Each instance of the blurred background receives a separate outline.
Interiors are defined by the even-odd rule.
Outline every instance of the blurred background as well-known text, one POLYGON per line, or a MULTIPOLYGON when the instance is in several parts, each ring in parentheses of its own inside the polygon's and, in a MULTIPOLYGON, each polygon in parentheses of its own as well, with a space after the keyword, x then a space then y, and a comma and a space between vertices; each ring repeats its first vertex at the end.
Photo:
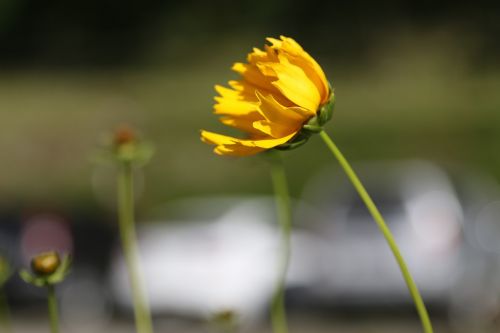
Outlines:
MULTIPOLYGON (((143 137, 156 145, 156 156, 138 176, 137 213, 145 268, 158 332, 194 332, 219 330, 210 319, 220 311, 234 311, 247 331, 269 331, 266 314, 272 287, 276 233, 268 164, 260 156, 238 159, 216 157, 199 139, 199 129, 226 131, 212 113, 214 87, 236 77, 229 67, 256 46, 263 47, 265 37, 284 35, 295 38, 322 66, 335 89, 337 100, 334 116, 327 129, 356 168, 391 225, 441 332, 454 332, 472 326, 476 332, 497 331, 500 318, 500 199, 498 187, 500 178, 500 4, 490 2, 420 1, 222 1, 58 1, 4 0, 0 2, 0 212, 0 249, 15 268, 26 266, 34 252, 50 248, 73 253, 76 265, 71 278, 59 289, 65 332, 111 330, 133 332, 130 304, 116 237, 114 169, 92 164, 92 154, 105 135, 124 122, 138 129, 143 137)), ((420 332, 418 321, 389 252, 362 205, 357 200, 332 157, 318 138, 312 138, 305 147, 286 153, 286 167, 295 204, 294 260, 287 291, 292 326, 296 332, 420 332)), ((44 293, 26 286, 14 275, 5 286, 17 332, 46 332, 44 293)))

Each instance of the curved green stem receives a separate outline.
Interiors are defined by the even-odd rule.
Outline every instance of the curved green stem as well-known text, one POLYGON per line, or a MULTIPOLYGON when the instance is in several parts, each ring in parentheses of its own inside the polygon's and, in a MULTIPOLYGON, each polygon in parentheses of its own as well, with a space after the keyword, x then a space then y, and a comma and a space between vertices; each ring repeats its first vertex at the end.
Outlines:
POLYGON ((58 333, 59 331, 59 326, 58 311, 57 302, 54 285, 48 285, 47 287, 48 295, 47 300, 48 298, 48 306, 50 325, 51 329, 51 333, 58 333))
POLYGON ((288 332, 285 308, 284 292, 285 282, 289 264, 291 252, 290 248, 291 228, 291 208, 285 171, 279 152, 274 152, 276 156, 273 156, 271 170, 272 181, 274 190, 279 223, 281 228, 280 260, 278 276, 273 297, 271 312, 271 320, 274 333, 286 333, 288 332))
POLYGON ((433 333, 432 325, 422 298, 415 283, 403 258, 392 234, 385 222, 381 214, 364 187, 352 168, 341 152, 326 132, 322 131, 321 130, 320 135, 323 140, 340 164, 349 179, 368 209, 387 242, 398 264, 413 300, 418 313, 425 333, 433 333))
POLYGON ((119 225, 120 235, 130 283, 134 308, 136 327, 137 333, 152 333, 153 329, 150 311, 146 295, 143 288, 143 283, 140 271, 139 256, 134 221, 134 203, 133 180, 133 172, 131 164, 127 162, 121 162, 118 173, 118 203, 119 225))

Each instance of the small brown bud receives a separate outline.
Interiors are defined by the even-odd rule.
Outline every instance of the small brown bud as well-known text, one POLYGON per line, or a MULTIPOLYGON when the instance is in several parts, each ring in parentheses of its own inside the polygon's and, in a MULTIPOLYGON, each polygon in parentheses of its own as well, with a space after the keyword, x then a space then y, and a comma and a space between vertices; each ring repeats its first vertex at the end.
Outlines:
POLYGON ((230 325, 234 324, 234 323, 237 318, 237 313, 230 309, 225 309, 218 312, 213 315, 213 320, 217 323, 225 325, 230 325))
POLYGON ((31 267, 34 273, 38 275, 43 275, 41 276, 49 275, 53 273, 57 270, 60 265, 61 261, 59 256, 57 252, 52 251, 48 252, 42 253, 34 257, 31 262, 31 267))
POLYGON ((126 125, 122 125, 115 131, 114 136, 114 143, 116 146, 120 146, 124 144, 134 142, 136 139, 136 135, 133 129, 130 127, 126 125))

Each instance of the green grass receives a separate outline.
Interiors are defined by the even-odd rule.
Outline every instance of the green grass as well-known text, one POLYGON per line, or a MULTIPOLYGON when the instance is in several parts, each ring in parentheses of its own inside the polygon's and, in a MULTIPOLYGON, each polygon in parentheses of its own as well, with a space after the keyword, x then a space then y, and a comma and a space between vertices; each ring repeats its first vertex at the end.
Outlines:
MULTIPOLYGON (((216 58, 205 57, 202 62, 188 66, 165 65, 161 68, 144 68, 115 71, 7 71, 0 75, 0 155, 3 170, 0 174, 0 201, 6 203, 63 205, 94 204, 95 196, 91 180, 97 183, 104 201, 113 196, 113 183, 102 181, 110 171, 96 170, 89 161, 89 156, 102 135, 123 122, 137 126, 146 138, 154 142, 157 149, 155 157, 146 169, 145 190, 140 203, 144 211, 171 198, 219 193, 264 193, 270 191, 269 171, 259 157, 236 159, 217 157, 211 153, 211 148, 199 141, 199 129, 225 130, 211 113, 214 93, 213 85, 235 77, 229 71, 230 64, 244 57, 236 53, 234 47, 216 58)), ((402 46, 373 55, 372 62, 359 67, 332 63, 324 56, 318 58, 333 81, 338 98, 333 120, 327 129, 350 160, 414 158, 432 159, 445 164, 464 164, 487 171, 500 179, 500 72, 472 72, 447 49, 422 48, 418 45, 402 46)), ((326 163, 334 162, 317 137, 305 146, 287 154, 287 166, 293 194, 299 195, 302 187, 309 177, 326 163)))

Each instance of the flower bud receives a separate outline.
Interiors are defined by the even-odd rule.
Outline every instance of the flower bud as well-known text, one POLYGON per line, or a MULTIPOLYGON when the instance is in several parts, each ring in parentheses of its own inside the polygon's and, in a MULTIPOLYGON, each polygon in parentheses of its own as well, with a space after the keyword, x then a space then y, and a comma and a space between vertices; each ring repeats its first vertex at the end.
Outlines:
POLYGON ((217 312, 213 314, 212 318, 212 322, 217 325, 221 328, 225 328, 224 331, 226 331, 230 332, 235 331, 232 328, 236 327, 238 324, 238 315, 234 310, 230 309, 224 309, 222 310, 217 312))
POLYGON ((61 263, 60 257, 56 251, 42 253, 36 256, 32 259, 31 264, 32 271, 36 274, 40 276, 44 276, 49 275, 55 272, 59 267, 61 263))
POLYGON ((132 128, 126 125, 122 125, 115 131, 113 139, 115 146, 119 146, 136 141, 136 134, 132 128))
POLYGON ((150 160, 154 153, 154 146, 148 142, 141 139, 141 138, 133 128, 127 125, 120 125, 112 134, 107 136, 108 140, 104 144, 96 153, 93 158, 96 163, 103 164, 126 165, 143 166, 150 160))

